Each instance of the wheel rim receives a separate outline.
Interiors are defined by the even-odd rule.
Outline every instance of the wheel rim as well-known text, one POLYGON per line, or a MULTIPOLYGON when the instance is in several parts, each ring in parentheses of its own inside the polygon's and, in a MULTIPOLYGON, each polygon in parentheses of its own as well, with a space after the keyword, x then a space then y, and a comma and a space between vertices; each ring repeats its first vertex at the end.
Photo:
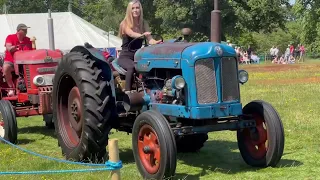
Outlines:
POLYGON ((148 125, 143 125, 140 129, 138 136, 138 147, 140 159, 142 163, 142 164, 148 173, 153 174, 154 174, 159 170, 160 166, 160 159, 161 155, 160 151, 160 147, 157 135, 152 127, 148 125))
POLYGON ((267 126, 264 119, 260 115, 254 114, 253 113, 253 117, 256 121, 256 127, 253 131, 249 129, 245 129, 244 132, 244 142, 251 156, 256 159, 260 159, 264 158, 267 152, 268 148, 268 135, 267 126))
POLYGON ((5 130, 4 126, 5 126, 2 115, 2 113, 0 113, 0 137, 4 138, 5 134, 5 130))
POLYGON ((83 124, 81 116, 82 109, 81 108, 81 99, 80 92, 78 88, 79 87, 74 86, 70 91, 67 98, 65 97, 60 97, 59 104, 59 112, 61 124, 63 126, 64 132, 66 132, 67 137, 64 137, 66 144, 70 147, 74 147, 78 145, 80 141, 82 130, 82 124, 83 124))

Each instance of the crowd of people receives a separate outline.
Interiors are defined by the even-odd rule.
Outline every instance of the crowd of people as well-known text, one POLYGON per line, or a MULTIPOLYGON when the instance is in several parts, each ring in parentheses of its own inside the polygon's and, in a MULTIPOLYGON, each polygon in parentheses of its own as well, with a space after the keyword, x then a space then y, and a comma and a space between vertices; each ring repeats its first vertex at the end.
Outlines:
POLYGON ((281 54, 281 53, 278 47, 274 46, 270 49, 270 54, 272 61, 272 63, 279 64, 290 64, 295 63, 304 62, 305 48, 302 44, 298 44, 295 48, 293 44, 289 44, 284 53, 281 54))
MULTIPOLYGON (((247 50, 246 48, 246 50, 240 47, 238 47, 236 46, 235 48, 240 65, 241 64, 246 63, 244 64, 258 63, 260 62, 260 58, 258 56, 253 50, 251 46, 249 45, 247 50)), ((232 47, 231 43, 229 42, 231 41, 227 41, 228 45, 232 47)))
MULTIPOLYGON (((298 44, 295 48, 293 44, 289 44, 284 53, 281 53, 281 52, 277 46, 272 46, 274 47, 270 48, 269 54, 267 59, 271 58, 271 62, 277 64, 290 64, 295 63, 304 62, 304 57, 306 52, 305 48, 302 44, 298 44)), ((260 57, 255 53, 250 45, 249 45, 247 49, 241 48, 243 47, 236 46, 235 49, 238 58, 239 64, 246 64, 259 63, 260 61, 260 57)), ((227 44, 228 45, 232 47, 233 47, 231 42, 228 39, 227 44)))

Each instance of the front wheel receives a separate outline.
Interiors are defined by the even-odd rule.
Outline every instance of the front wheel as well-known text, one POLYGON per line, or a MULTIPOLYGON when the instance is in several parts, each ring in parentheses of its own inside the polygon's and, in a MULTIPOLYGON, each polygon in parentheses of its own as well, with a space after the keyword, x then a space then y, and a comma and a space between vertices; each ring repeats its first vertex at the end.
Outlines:
POLYGON ((132 139, 132 143, 134 156, 137 167, 144 179, 164 179, 172 178, 175 174, 177 159, 177 151, 174 136, 172 132, 169 124, 167 120, 164 116, 159 113, 155 111, 149 110, 139 115, 136 119, 133 126, 132 139))
POLYGON ((45 122, 45 126, 49 129, 54 129, 53 115, 51 114, 44 114, 43 117, 43 121, 45 122))
POLYGON ((4 100, 0 100, 0 137, 12 143, 16 143, 17 142, 17 138, 18 130, 15 112, 10 101, 4 100))
POLYGON ((284 146, 284 131, 282 123, 280 118, 276 110, 268 103, 264 101, 258 100, 260 101, 253 101, 247 104, 243 109, 243 113, 246 115, 252 115, 256 122, 256 128, 238 130, 237 134, 238 144, 239 149, 242 156, 244 160, 247 164, 255 167, 259 167, 276 166, 280 160, 283 154, 284 146))

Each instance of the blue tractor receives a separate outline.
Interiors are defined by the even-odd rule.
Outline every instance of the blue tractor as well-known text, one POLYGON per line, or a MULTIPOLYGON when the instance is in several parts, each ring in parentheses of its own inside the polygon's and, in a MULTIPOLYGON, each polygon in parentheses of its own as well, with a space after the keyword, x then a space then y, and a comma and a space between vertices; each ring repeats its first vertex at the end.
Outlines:
POLYGON ((65 157, 70 160, 98 162, 107 160, 106 148, 109 134, 111 129, 132 133, 132 148, 137 167, 143 178, 154 179, 170 178, 175 175, 177 160, 177 152, 197 152, 203 147, 208 138, 208 133, 213 131, 230 130, 237 131, 238 147, 245 162, 250 165, 256 167, 276 166, 283 154, 284 144, 284 129, 280 118, 273 106, 263 100, 255 100, 243 106, 240 97, 240 85, 246 83, 248 79, 248 73, 243 70, 239 70, 236 53, 232 47, 215 42, 186 42, 179 38, 177 40, 150 46, 146 42, 145 46, 135 51, 136 71, 131 93, 125 93, 121 90, 125 87, 125 70, 117 64, 117 59, 109 62, 95 49, 82 46, 76 46, 66 55, 57 67, 54 79, 53 100, 54 123, 59 144, 65 157))
POLYGON ((196 152, 202 147, 208 138, 208 133, 213 131, 228 130, 233 130, 237 131, 238 144, 242 157, 247 164, 254 166, 275 166, 282 157, 284 146, 284 132, 281 120, 277 112, 269 103, 259 100, 251 102, 242 107, 240 96, 240 85, 248 81, 248 73, 243 70, 239 70, 235 50, 229 46, 211 42, 203 42, 193 43, 176 41, 144 47, 138 50, 135 55, 136 70, 135 79, 131 92, 126 94, 122 91, 125 83, 124 79, 126 71, 117 64, 117 58, 110 65, 97 51, 78 46, 65 56, 58 66, 54 80, 53 99, 55 125, 59 143, 66 158, 81 161, 87 159, 94 161, 102 159, 106 160, 106 148, 109 133, 112 128, 132 134, 132 147, 137 166, 143 177, 148 178, 170 177, 174 175, 176 167, 176 152, 196 152))

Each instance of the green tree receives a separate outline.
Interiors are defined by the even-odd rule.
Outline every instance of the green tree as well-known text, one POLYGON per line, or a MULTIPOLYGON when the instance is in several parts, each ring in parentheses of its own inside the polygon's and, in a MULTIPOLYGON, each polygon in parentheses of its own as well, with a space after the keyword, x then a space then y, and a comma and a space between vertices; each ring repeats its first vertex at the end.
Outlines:
POLYGON ((113 5, 111 1, 103 1, 99 0, 101 1, 87 1, 85 5, 83 7, 83 12, 82 17, 98 27, 107 31, 114 31, 118 32, 119 24, 119 23, 122 19, 124 17, 124 13, 114 10, 113 5))
POLYGON ((301 37, 302 43, 306 45, 309 52, 318 53, 320 53, 320 24, 319 20, 320 16, 320 1, 302 0, 296 0, 296 2, 293 8, 295 13, 295 15, 298 19, 302 28, 301 35, 301 37))
MULTIPOLYGON (((247 3, 241 0, 230 0, 228 1, 220 1, 220 8, 222 11, 222 30, 225 35, 236 36, 244 32, 253 31, 257 32, 261 31, 265 32, 269 32, 278 27, 284 27, 286 16, 286 11, 285 6, 288 0, 276 0, 272 1, 268 0, 248 0, 247 3)), ((173 33, 178 31, 183 27, 191 27, 193 31, 198 33, 199 36, 204 36, 208 39, 210 32, 210 15, 213 8, 213 0, 186 0, 182 1, 174 0, 153 0, 153 4, 154 8, 149 8, 150 1, 143 1, 143 5, 152 11, 155 15, 154 17, 160 25, 154 25, 161 28, 163 32, 173 33)))

